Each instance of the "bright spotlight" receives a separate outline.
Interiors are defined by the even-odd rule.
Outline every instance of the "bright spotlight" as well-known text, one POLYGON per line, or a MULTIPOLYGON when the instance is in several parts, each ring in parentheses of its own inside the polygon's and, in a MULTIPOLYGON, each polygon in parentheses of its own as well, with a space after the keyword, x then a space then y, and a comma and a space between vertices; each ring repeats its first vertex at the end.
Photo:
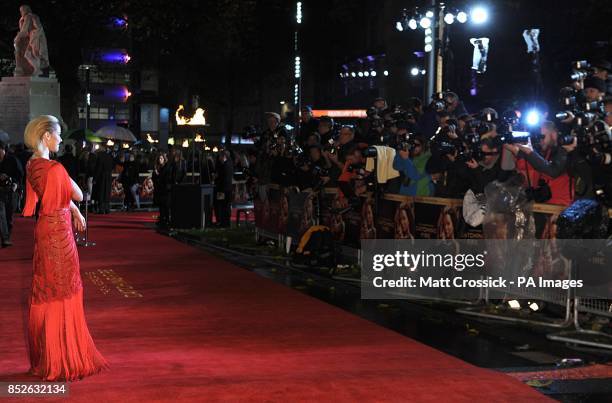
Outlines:
POLYGON ((470 16, 473 23, 477 24, 481 24, 487 21, 488 17, 488 13, 486 9, 480 6, 473 8, 470 12, 470 16))
POLYGON ((423 17, 420 21, 420 26, 425 29, 430 28, 431 26, 431 19, 427 17, 423 17))
POLYGON ((356 77, 356 73, 355 72, 351 72, 351 76, 354 77, 356 77))
POLYGON ((432 45, 428 43, 424 47, 424 51, 427 52, 431 52, 432 50, 432 45))
POLYGON ((426 70, 424 69, 423 68, 420 72, 421 75, 425 75, 426 74, 426 70))
POLYGON ((388 76, 389 74, 390 73, 386 70, 383 72, 384 76, 388 76))
POLYGON ((456 18, 459 23, 465 23, 467 20, 467 14, 464 12, 462 11, 458 13, 456 18))
POLYGON ((521 308, 520 303, 518 300, 509 300, 508 303, 509 307, 514 310, 518 310, 521 308))
POLYGON ((417 67, 413 67, 412 69, 411 67, 410 74, 413 76, 417 76, 419 73, 419 69, 417 67))
POLYGON ((412 18, 411 18, 408 23, 409 28, 413 30, 416 30, 418 26, 417 23, 416 19, 412 18))
POLYGON ((532 127, 537 126, 540 124, 541 118, 540 112, 534 109, 531 110, 527 112, 525 120, 527 125, 532 127))
POLYGON ((358 72, 358 76, 361 77, 363 77, 363 72, 359 71, 361 72, 358 72))
POLYGON ((427 44, 432 42, 432 37, 430 36, 426 36, 424 40, 425 43, 427 44))
POLYGON ((455 20, 455 16, 451 13, 447 13, 444 17, 444 22, 447 24, 453 24, 454 20, 455 20))
POLYGON ((398 21, 397 23, 396 21, 396 27, 397 31, 401 32, 403 31, 403 27, 402 22, 398 21))
POLYGON ((369 75, 369 71, 366 71, 363 73, 365 77, 368 77, 369 75))
POLYGON ((431 28, 427 28, 426 30, 425 28, 425 35, 432 35, 432 31, 431 28))
POLYGON ((376 77, 377 73, 376 71, 371 71, 370 75, 373 77, 376 77))
POLYGON ((529 304, 529 308, 533 311, 534 311, 534 312, 539 310, 539 306, 538 305, 536 302, 532 302, 529 304))
POLYGON ((429 10, 431 11, 427 11, 426 13, 426 17, 431 18, 433 18, 434 14, 433 11, 429 10))

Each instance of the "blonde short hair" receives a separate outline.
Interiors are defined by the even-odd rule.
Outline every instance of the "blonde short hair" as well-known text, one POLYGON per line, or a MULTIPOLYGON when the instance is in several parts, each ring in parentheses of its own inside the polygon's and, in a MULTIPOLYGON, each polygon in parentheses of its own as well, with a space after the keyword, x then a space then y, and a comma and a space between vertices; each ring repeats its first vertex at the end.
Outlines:
POLYGON ((46 132, 50 132, 61 133, 61 126, 60 122, 56 117, 49 115, 42 115, 35 118, 28 123, 25 129, 24 140, 25 145, 31 150, 36 151, 40 149, 42 137, 46 132))

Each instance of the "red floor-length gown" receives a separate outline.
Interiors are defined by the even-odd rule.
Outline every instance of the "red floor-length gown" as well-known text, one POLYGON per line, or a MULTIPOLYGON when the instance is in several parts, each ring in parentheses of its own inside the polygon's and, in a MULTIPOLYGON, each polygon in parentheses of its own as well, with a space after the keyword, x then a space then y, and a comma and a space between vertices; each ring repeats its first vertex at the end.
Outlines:
POLYGON ((33 266, 33 277, 29 316, 29 354, 32 373, 48 381, 63 380, 75 380, 95 373, 107 367, 107 363, 95 346, 86 324, 83 307, 83 292, 78 255, 72 229, 70 206, 72 187, 68 174, 60 163, 42 158, 36 158, 29 161, 27 165, 27 197, 24 216, 32 216, 39 200, 39 216, 36 224, 33 266))

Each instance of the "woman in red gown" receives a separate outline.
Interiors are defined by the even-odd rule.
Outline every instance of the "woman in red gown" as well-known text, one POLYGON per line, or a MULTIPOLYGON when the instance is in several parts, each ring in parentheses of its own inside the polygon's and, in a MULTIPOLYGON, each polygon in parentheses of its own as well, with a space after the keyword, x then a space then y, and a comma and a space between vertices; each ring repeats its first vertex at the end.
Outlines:
POLYGON ((83 294, 78 255, 73 234, 71 220, 81 232, 85 226, 85 220, 72 200, 81 201, 83 197, 81 190, 71 179, 62 165, 49 159, 49 152, 57 152, 61 141, 61 128, 57 119, 52 116, 41 116, 34 119, 27 125, 24 136, 25 144, 35 153, 26 165, 27 181, 27 196, 24 216, 33 216, 38 203, 38 219, 36 225, 33 264, 33 278, 29 314, 29 341, 30 373, 48 381, 71 381, 96 373, 107 367, 107 363, 95 346, 86 324, 83 307, 83 294))

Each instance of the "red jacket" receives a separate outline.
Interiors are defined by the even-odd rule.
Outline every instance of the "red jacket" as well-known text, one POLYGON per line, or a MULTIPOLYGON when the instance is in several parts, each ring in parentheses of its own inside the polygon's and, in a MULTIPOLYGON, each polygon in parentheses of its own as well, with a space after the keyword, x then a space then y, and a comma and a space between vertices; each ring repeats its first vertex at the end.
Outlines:
MULTIPOLYGON (((527 186, 538 187, 539 179, 543 179, 547 183, 550 188, 552 196, 546 203, 568 206, 573 202, 574 196, 574 183, 572 178, 565 172, 555 178, 536 171, 525 159, 517 159, 516 163, 516 167, 519 173, 520 173, 528 179, 527 186)), ((550 157, 550 151, 544 156, 547 161, 550 157)))

